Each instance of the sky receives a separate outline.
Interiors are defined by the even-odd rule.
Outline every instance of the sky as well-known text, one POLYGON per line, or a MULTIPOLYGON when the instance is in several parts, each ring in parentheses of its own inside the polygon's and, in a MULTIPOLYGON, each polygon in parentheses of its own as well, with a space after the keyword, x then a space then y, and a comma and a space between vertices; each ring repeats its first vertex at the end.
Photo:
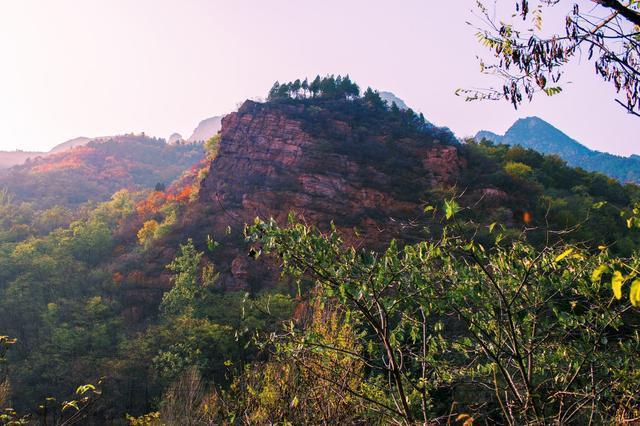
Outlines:
MULTIPOLYGON (((245 99, 265 96, 273 82, 330 74, 349 74, 360 86, 393 92, 435 124, 451 128, 459 137, 471 136, 481 129, 502 133, 518 118, 537 115, 591 148, 623 155, 640 153, 640 119, 624 113, 614 101, 611 87, 597 78, 590 63, 577 63, 567 68, 567 84, 563 93, 553 97, 540 96, 517 111, 505 102, 467 102, 454 94, 457 88, 486 87, 497 81, 480 74, 476 55, 488 55, 474 38, 475 31, 466 21, 478 22, 472 13, 475 1, 385 0, 107 0, 1 0, 0 5, 0 150, 47 150, 57 144, 78 136, 93 137, 143 131, 150 135, 167 138, 176 131, 187 138, 200 120, 233 111, 245 99)), ((545 22, 562 22, 562 16, 548 15, 545 22)), ((514 2, 506 0, 502 2, 512 8, 514 2)))

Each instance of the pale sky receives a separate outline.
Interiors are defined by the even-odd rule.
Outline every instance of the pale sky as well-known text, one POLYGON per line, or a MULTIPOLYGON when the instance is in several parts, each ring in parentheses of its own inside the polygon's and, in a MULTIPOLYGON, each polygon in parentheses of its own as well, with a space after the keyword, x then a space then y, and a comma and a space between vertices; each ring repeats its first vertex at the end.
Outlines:
MULTIPOLYGON (((613 90, 595 76, 592 64, 572 67, 564 93, 552 98, 540 97, 517 111, 504 102, 467 103, 453 94, 458 87, 487 86, 492 82, 480 74, 475 54, 487 54, 476 42, 473 29, 464 22, 473 19, 471 12, 475 0, 436 2, 429 0, 111 0, 0 0, 0 149, 46 150, 76 136, 99 136, 141 131, 164 138, 177 131, 187 138, 200 120, 234 110, 243 99, 265 96, 273 82, 329 74, 349 74, 360 86, 392 91, 435 124, 449 127, 460 137, 472 135, 481 129, 502 133, 518 118, 536 114, 591 148, 621 154, 640 153, 640 119, 627 115, 613 101, 613 90)), ((514 1, 500 0, 512 8, 514 1)))

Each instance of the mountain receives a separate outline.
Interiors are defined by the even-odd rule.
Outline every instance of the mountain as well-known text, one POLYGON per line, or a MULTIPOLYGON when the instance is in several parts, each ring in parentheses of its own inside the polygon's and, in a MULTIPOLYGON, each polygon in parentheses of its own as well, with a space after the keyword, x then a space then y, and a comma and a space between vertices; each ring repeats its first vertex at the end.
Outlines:
MULTIPOLYGON (((463 188, 459 202, 473 207, 487 224, 496 220, 508 226, 522 225, 525 211, 537 220, 547 215, 538 197, 554 197, 561 204, 574 195, 573 187, 584 186, 584 202, 573 197, 570 209, 560 207, 547 214, 550 221, 565 226, 585 214, 598 197, 605 197, 622 205, 630 201, 620 186, 591 174, 576 171, 532 151, 520 154, 460 144, 450 131, 427 125, 409 111, 392 112, 387 106, 374 107, 364 101, 336 102, 308 99, 260 103, 246 101, 238 111, 223 118, 218 152, 201 181, 197 200, 184 217, 183 226, 175 231, 176 241, 186 235, 211 235, 220 238, 216 267, 221 274, 221 282, 229 288, 258 288, 278 281, 266 271, 250 267, 241 233, 244 223, 251 223, 255 217, 272 218, 283 224, 291 211, 324 230, 333 225, 344 233, 349 242, 361 241, 372 247, 381 247, 391 239, 413 239, 423 231, 410 224, 419 222, 424 204, 442 201, 447 188, 463 188), (505 164, 515 159, 537 171, 545 185, 510 173, 505 164), (234 226, 235 232, 227 236, 227 226, 234 226), (556 170, 552 177, 547 170, 556 170)), ((612 227, 606 230, 592 229, 601 239, 625 230, 612 227)))
POLYGON ((100 139, 95 137, 94 139, 83 137, 78 137, 57 145, 49 151, 45 152, 46 151, 0 151, 0 170, 5 169, 22 164, 29 159, 33 159, 40 157, 62 152, 75 147, 85 145, 90 141, 100 139))
POLYGON ((197 144, 177 144, 169 145, 162 140, 139 135, 124 135, 87 141, 75 139, 75 148, 69 149, 70 144, 62 151, 33 159, 22 164, 0 172, 0 188, 6 188, 17 200, 31 202, 40 207, 47 207, 57 204, 68 206, 76 206, 87 201, 105 201, 115 192, 122 188, 133 189, 153 188, 156 183, 168 184, 183 172, 204 157, 203 147, 197 144))
POLYGON ((357 227, 360 235, 372 245, 381 244, 402 233, 405 224, 420 211, 421 197, 429 187, 455 184, 463 165, 456 140, 437 139, 442 135, 406 125, 401 132, 394 134, 399 125, 387 110, 372 111, 362 105, 343 103, 336 105, 318 103, 260 103, 246 101, 238 111, 222 119, 221 141, 218 152, 201 184, 197 203, 181 234, 190 234, 197 229, 201 235, 209 233, 219 238, 226 249, 217 253, 223 284, 230 288, 263 287, 267 281, 264 270, 250 269, 241 236, 242 224, 250 222, 257 216, 285 221, 288 214, 293 212, 327 230, 332 222, 347 234, 357 227), (226 237, 225 230, 231 224, 237 232, 226 237), (397 143, 395 137, 402 137, 402 143, 397 143))
POLYGON ((45 152, 41 152, 25 151, 15 150, 17 151, 0 151, 0 170, 12 167, 12 166, 24 163, 28 158, 33 158, 47 154, 45 152))
POLYGON ((80 146, 86 145, 88 143, 93 139, 85 137, 78 137, 57 145, 48 152, 48 154, 52 154, 62 152, 75 147, 80 146))
POLYGON ((381 91, 380 93, 379 91, 379 96, 390 105, 393 103, 397 103, 396 104, 401 110, 405 110, 409 109, 409 108, 405 102, 394 94, 394 93, 386 91, 381 91))
MULTIPOLYGON (((640 234, 630 233, 616 208, 628 209, 640 190, 634 185, 624 186, 602 175, 571 168, 553 156, 545 156, 531 150, 477 143, 460 144, 451 133, 428 125, 425 118, 408 110, 392 109, 374 91, 362 96, 336 96, 335 90, 326 96, 275 99, 264 103, 248 101, 221 121, 220 137, 207 146, 206 157, 201 143, 168 145, 165 141, 135 134, 110 138, 34 160, 0 174, 0 183, 22 200, 44 207, 56 204, 75 207, 87 200, 105 200, 121 188, 148 189, 134 193, 123 191, 93 209, 83 205, 71 226, 59 208, 34 213, 26 203, 16 203, 0 192, 0 331, 19 342, 11 349, 10 392, 12 407, 24 413, 49 396, 64 402, 77 386, 105 375, 103 396, 95 414, 96 424, 119 424, 127 413, 137 416, 163 408, 162 395, 178 395, 175 383, 193 383, 187 373, 195 365, 204 382, 227 387, 232 365, 241 373, 247 363, 267 356, 251 343, 253 336, 277 332, 285 320, 303 321, 311 282, 306 276, 300 281, 281 275, 281 262, 245 240, 244 227, 258 216, 285 224, 290 213, 325 232, 335 227, 343 234, 345 245, 383 250, 393 238, 399 247, 439 234, 445 219, 444 202, 456 198, 456 228, 476 236, 478 251, 521 234, 524 227, 532 244, 545 244, 545 228, 562 229, 591 221, 563 238, 609 245, 610 251, 640 248, 640 234), (156 186, 187 170, 174 185, 156 186), (591 206, 600 200, 615 203, 595 210, 591 206), (181 310, 172 312, 175 300, 181 310)), ((463 261, 473 255, 475 247, 458 247, 452 253, 463 261)), ((363 271, 341 267, 348 284, 363 271)), ((517 267, 503 275, 507 279, 523 271, 519 258, 517 267)), ((464 301, 475 299, 478 290, 465 294, 464 301)), ((450 414, 449 399, 439 406, 450 414)), ((311 258, 319 254, 315 250, 301 256, 311 258)), ((455 330, 469 329, 458 321, 455 330)), ((332 266, 335 256, 324 258, 332 266)))
POLYGON ((222 116, 214 116, 201 121, 198 125, 194 130, 192 134, 187 140, 189 142, 205 142, 213 136, 217 134, 220 129, 221 124, 222 116))
POLYGON ((181 134, 177 133, 173 133, 169 138, 167 141, 167 143, 171 145, 174 144, 179 143, 184 141, 184 140, 181 134))
POLYGON ((629 157, 624 157, 598 151, 592 150, 581 144, 547 122, 537 117, 528 117, 516 121, 503 136, 487 131, 481 131, 475 136, 476 140, 486 139, 500 144, 517 145, 535 150, 544 154, 556 154, 573 167, 580 167, 588 171, 599 172, 623 182, 640 183, 640 157, 633 155, 629 157))

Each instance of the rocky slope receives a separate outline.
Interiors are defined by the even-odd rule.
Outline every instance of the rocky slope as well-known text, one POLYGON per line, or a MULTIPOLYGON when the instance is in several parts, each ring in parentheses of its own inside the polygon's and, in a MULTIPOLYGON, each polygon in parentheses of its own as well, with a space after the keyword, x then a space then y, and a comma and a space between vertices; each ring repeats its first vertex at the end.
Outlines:
POLYGON ((382 91, 380 92, 379 93, 380 97, 390 105, 395 102, 399 109, 405 110, 409 109, 409 108, 405 102, 394 94, 394 93, 386 91, 382 91))
POLYGON ((393 135, 394 126, 374 116, 369 124, 357 119, 358 110, 344 114, 315 105, 258 103, 246 101, 239 110, 223 118, 219 151, 201 185, 198 202, 190 216, 190 231, 201 234, 208 233, 224 243, 215 255, 225 285, 235 287, 262 286, 266 272, 255 265, 250 265, 240 234, 243 225, 258 216, 264 218, 274 217, 279 223, 284 223, 290 211, 323 229, 328 229, 332 220, 354 243, 363 241, 372 246, 380 245, 401 234, 408 236, 407 228, 414 219, 420 216, 426 190, 441 185, 454 185, 465 165, 457 144, 447 132, 416 131, 411 134, 393 135), (227 236, 225 231, 230 225, 235 231, 227 236))
MULTIPOLYGON (((543 226, 548 217, 555 229, 563 229, 575 220, 583 220, 593 203, 603 199, 622 206, 629 201, 622 187, 602 176, 567 168, 560 161, 529 151, 494 148, 476 144, 461 145, 448 130, 434 127, 408 111, 392 110, 383 105, 370 104, 363 98, 355 100, 329 101, 310 99, 244 103, 240 109, 224 118, 214 159, 205 164, 195 200, 188 202, 169 234, 145 251, 127 257, 127 264, 144 265, 144 278, 132 280, 123 291, 122 304, 132 313, 130 318, 144 318, 157 312, 157 304, 170 284, 165 266, 173 259, 180 244, 190 238, 214 265, 219 275, 220 289, 258 291, 291 283, 281 283, 278 265, 268 260, 253 261, 248 255, 251 251, 243 236, 244 226, 258 217, 265 219, 273 217, 283 226, 292 212, 307 223, 328 231, 332 222, 349 244, 376 249, 384 248, 392 238, 405 242, 424 238, 424 226, 431 223, 435 233, 439 224, 423 212, 426 203, 441 209, 443 200, 458 196, 459 205, 473 207, 463 214, 485 225, 496 222, 512 229, 543 226), (532 176, 513 175, 504 165, 514 161, 532 168, 532 176), (559 207, 549 211, 549 200, 557 201, 559 207), (574 187, 580 187, 580 195, 574 192, 574 187)), ((609 233, 618 225, 610 224, 605 227, 609 233)))
MULTIPOLYGON (((93 139, 85 137, 78 137, 60 144, 51 149, 47 154, 59 153, 79 146, 83 146, 89 143, 93 139)), ((98 139, 100 138, 95 138, 98 139)))

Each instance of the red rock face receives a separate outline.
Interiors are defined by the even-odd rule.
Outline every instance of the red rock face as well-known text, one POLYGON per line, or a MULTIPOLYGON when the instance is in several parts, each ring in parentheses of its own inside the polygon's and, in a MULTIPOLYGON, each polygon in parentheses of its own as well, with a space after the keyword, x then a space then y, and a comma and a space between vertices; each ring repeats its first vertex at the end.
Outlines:
POLYGON ((425 143, 408 138, 396 139, 384 133, 373 135, 365 142, 356 140, 354 127, 342 117, 327 116, 321 123, 325 132, 320 137, 307 129, 305 116, 314 112, 306 110, 313 106, 261 104, 248 101, 238 111, 223 118, 219 150, 200 189, 195 228, 202 232, 212 233, 216 239, 226 239, 222 249, 214 256, 224 284, 233 287, 260 285, 256 280, 265 280, 268 273, 253 265, 260 262, 245 262, 246 246, 239 247, 240 231, 245 223, 251 223, 255 217, 274 218, 282 225, 292 211, 309 223, 327 230, 332 220, 349 241, 375 247, 406 234, 406 224, 420 215, 424 192, 435 185, 455 184, 464 165, 458 147, 437 142, 425 143), (227 226, 232 226, 234 236, 224 237, 227 226), (378 149, 382 150, 374 158, 370 154, 378 149), (361 237, 355 237, 354 227, 361 237))

